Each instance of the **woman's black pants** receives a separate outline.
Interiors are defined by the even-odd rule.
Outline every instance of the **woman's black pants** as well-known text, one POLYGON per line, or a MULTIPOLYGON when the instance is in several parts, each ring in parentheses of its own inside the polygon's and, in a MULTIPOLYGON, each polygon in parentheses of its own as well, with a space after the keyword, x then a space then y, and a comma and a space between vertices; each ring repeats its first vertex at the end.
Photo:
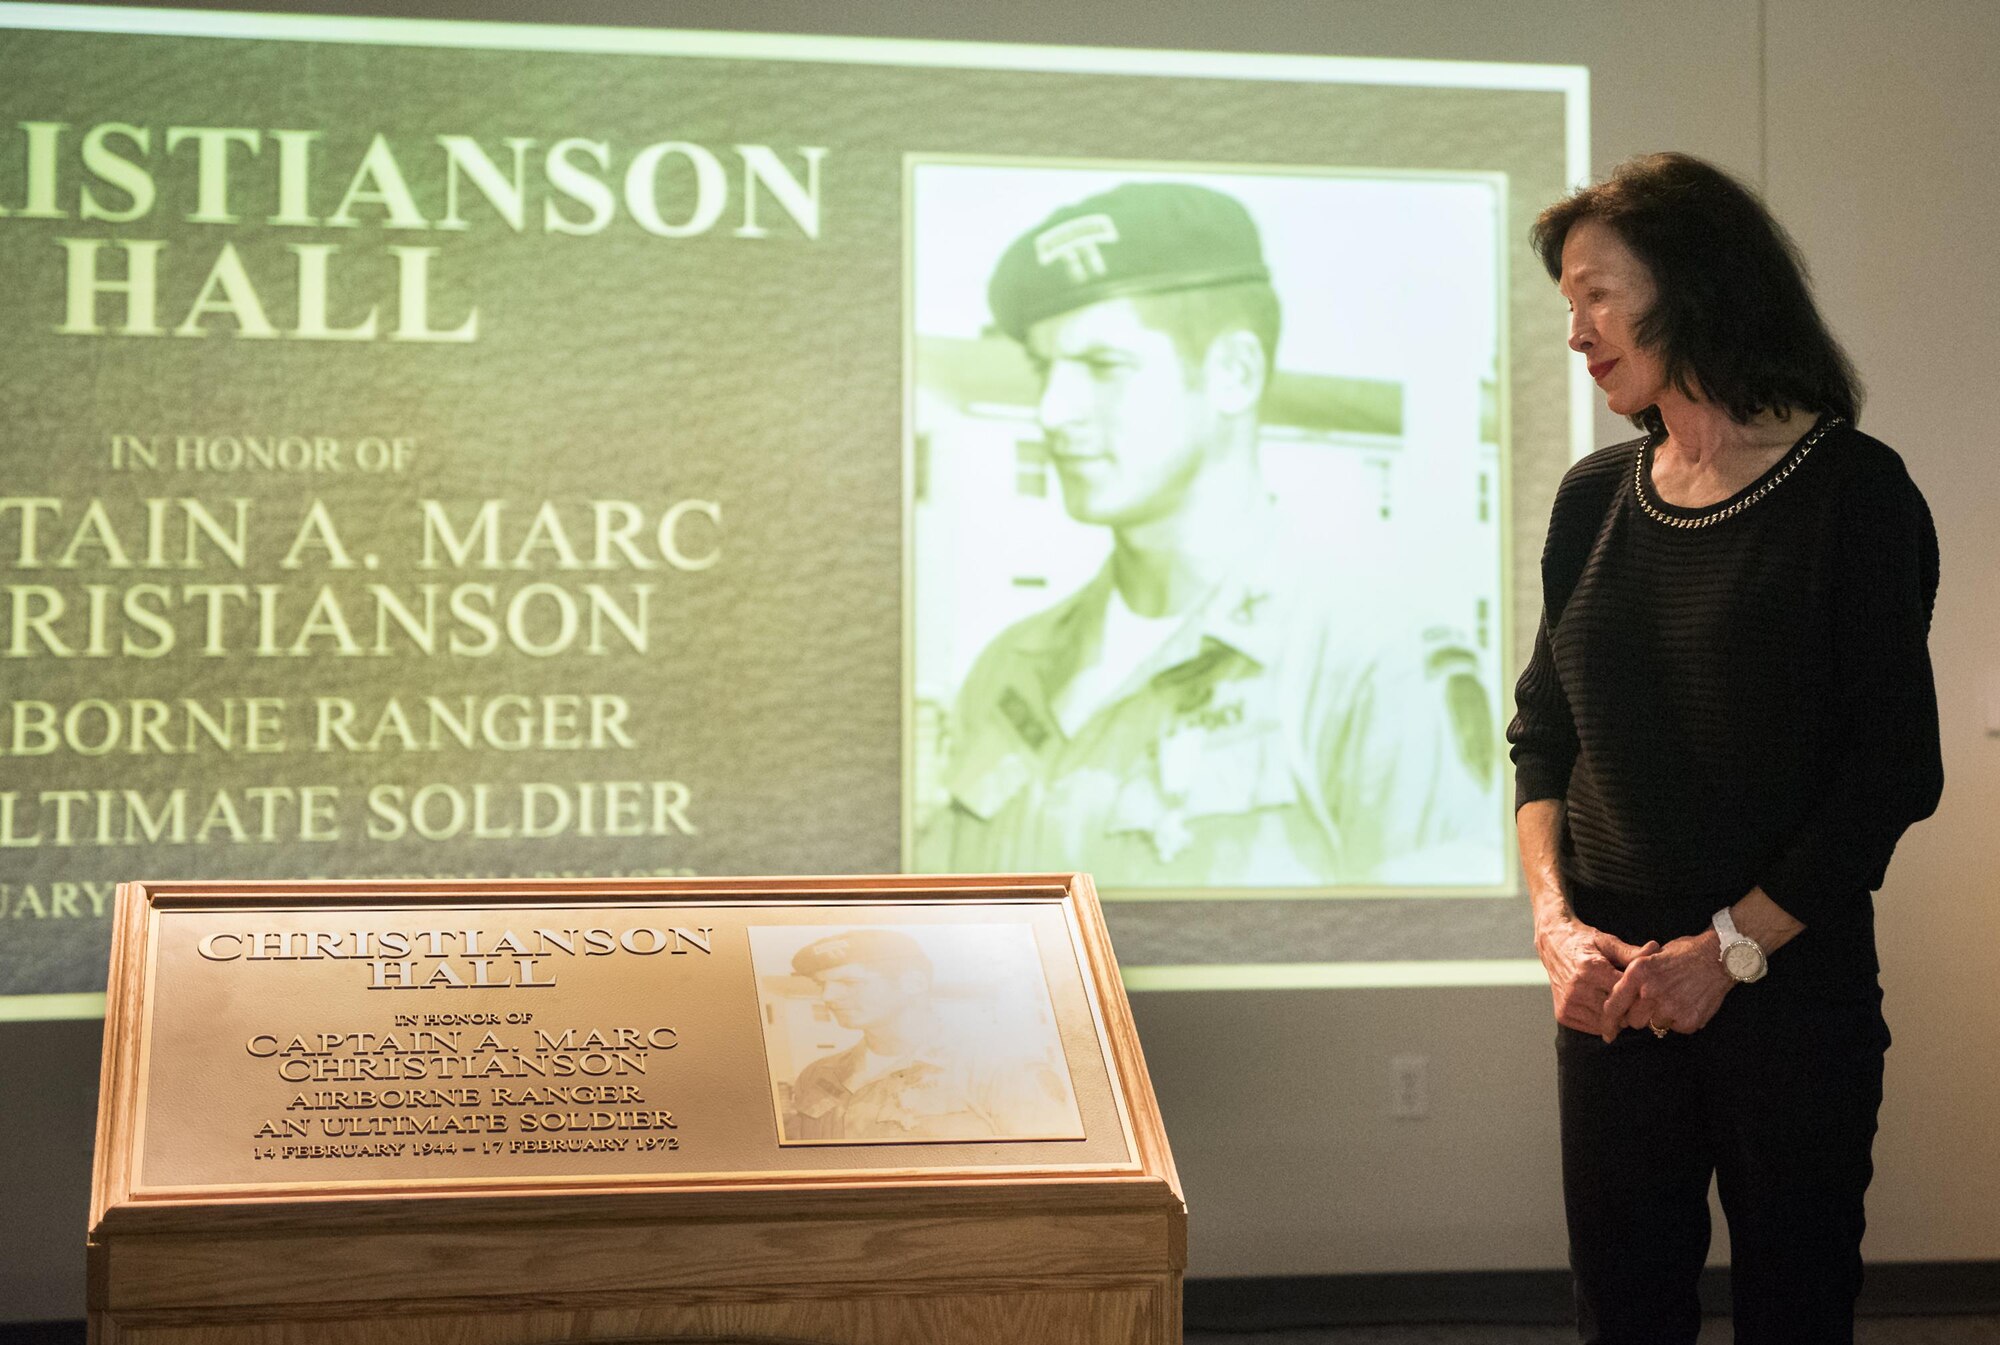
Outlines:
POLYGON ((1701 1322, 1696 1289, 1711 1238, 1707 1189, 1713 1174, 1730 1231, 1733 1305, 1737 1345, 1795 1342, 1836 1345, 1853 1339, 1853 1305, 1861 1283, 1860 1246, 1888 1035, 1871 976, 1865 994, 1832 998, 1780 982, 1780 952, 1766 981, 1733 987, 1713 1020, 1699 1032, 1657 1039, 1648 1029, 1625 1030, 1614 1042, 1559 1027, 1557 1052, 1565 1198, 1580 1337, 1593 1345, 1694 1342, 1701 1322))

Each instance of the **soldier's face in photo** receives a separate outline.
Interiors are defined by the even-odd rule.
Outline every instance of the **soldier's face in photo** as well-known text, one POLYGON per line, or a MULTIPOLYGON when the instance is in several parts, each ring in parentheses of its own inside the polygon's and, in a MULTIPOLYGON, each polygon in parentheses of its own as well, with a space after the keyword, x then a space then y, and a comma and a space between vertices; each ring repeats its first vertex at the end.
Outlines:
POLYGON ((846 963, 825 970, 815 976, 821 996, 838 1023, 845 1028, 863 1030, 892 1019, 927 993, 926 978, 917 970, 887 971, 868 964, 846 963))
POLYGON ((1062 488, 1067 512, 1080 522, 1111 526, 1141 523, 1174 511, 1200 467, 1212 415, 1200 378, 1192 379, 1172 335, 1146 324, 1131 301, 1120 299, 1097 303, 1037 322, 1027 332, 1027 350, 1043 380, 1038 415, 1062 488))

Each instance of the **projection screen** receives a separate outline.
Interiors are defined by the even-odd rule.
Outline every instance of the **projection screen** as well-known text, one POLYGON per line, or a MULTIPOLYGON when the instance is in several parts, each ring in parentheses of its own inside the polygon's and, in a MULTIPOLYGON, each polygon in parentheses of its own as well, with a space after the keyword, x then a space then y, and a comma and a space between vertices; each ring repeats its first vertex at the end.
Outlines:
POLYGON ((1582 69, 0 4, 0 1017, 100 1012, 112 888, 121 879, 1088 870, 1097 877, 1120 958, 1135 988, 1502 983, 1538 976, 1515 876, 1503 728, 1538 606, 1536 562, 1547 500, 1589 424, 1525 225, 1587 170, 1582 69))

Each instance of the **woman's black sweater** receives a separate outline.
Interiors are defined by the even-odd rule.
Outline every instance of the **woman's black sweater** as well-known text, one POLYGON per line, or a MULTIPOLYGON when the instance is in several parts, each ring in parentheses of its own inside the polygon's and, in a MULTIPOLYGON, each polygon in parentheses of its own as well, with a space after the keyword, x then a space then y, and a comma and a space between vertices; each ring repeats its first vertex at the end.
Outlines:
POLYGON ((1598 451, 1569 470, 1557 494, 1543 562, 1544 613, 1531 661, 1516 686, 1518 713, 1508 732, 1517 768, 1517 804, 1552 798, 1567 804, 1562 863, 1578 916, 1629 938, 1695 933, 1713 911, 1759 886, 1786 912, 1860 955, 1872 912, 1870 898, 1904 829, 1934 811, 1943 784, 1935 694, 1926 643, 1938 579, 1937 537, 1926 505, 1894 450, 1840 422, 1799 457, 1797 447, 1731 501, 1697 510, 1663 504, 1651 489, 1652 442, 1639 440, 1598 451), (1747 501, 1708 526, 1685 525, 1747 501))

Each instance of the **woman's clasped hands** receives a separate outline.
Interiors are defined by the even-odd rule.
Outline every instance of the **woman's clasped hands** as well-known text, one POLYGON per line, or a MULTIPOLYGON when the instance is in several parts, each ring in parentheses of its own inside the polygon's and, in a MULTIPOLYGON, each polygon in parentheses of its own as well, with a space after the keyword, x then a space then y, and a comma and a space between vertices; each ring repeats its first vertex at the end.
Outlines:
POLYGON ((1556 1019, 1563 1026, 1600 1036, 1608 1043, 1626 1028, 1650 1028, 1660 1037, 1669 1032, 1693 1033, 1708 1023, 1735 982, 1719 959, 1719 941, 1714 931, 1636 946, 1570 918, 1537 937, 1537 947, 1551 983, 1556 1019))
POLYGON ((1662 1037, 1666 1031, 1693 1033, 1707 1025, 1736 981, 1721 963, 1719 939, 1711 929, 1696 935, 1679 937, 1636 954, 1626 963, 1603 1008, 1599 1033, 1608 1043, 1625 1027, 1648 1027, 1662 1037))

